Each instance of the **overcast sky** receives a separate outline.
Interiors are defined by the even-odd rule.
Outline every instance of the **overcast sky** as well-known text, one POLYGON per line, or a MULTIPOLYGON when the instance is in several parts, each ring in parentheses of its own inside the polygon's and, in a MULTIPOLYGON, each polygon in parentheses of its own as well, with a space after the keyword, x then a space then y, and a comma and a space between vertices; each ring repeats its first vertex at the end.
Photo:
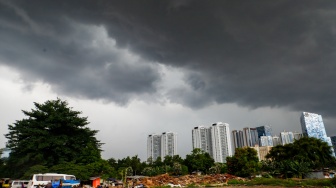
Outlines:
MULTIPOLYGON (((328 136, 336 135, 336 96, 336 1, 297 1, 293 0, 225 1, 154 0, 138 1, 91 1, 43 0, 37 1, 1 0, 0 5, 0 129, 1 135, 7 133, 8 125, 24 117, 21 111, 33 109, 33 102, 43 103, 47 100, 53 100, 58 97, 68 101, 70 107, 88 117, 90 129, 100 130, 96 137, 104 143, 102 156, 106 159, 113 157, 117 159, 137 155, 144 161, 147 157, 147 138, 149 134, 170 131, 178 133, 178 153, 183 157, 192 151, 191 129, 200 125, 208 126, 216 122, 224 122, 229 124, 231 130, 253 127, 269 124, 273 129, 273 134, 277 135, 284 130, 301 132, 299 119, 302 111, 313 112, 322 115, 328 136)), ((0 148, 5 146, 6 138, 0 135, 0 148)))

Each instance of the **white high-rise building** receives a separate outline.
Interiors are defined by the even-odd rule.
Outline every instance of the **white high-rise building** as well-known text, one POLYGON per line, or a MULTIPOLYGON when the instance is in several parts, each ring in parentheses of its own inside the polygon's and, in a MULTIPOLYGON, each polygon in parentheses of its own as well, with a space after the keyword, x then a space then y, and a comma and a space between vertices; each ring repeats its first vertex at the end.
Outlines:
POLYGON ((163 132, 161 138, 161 155, 162 161, 165 156, 172 156, 177 155, 177 133, 171 132, 163 132))
POLYGON ((152 134, 148 136, 147 141, 147 159, 152 159, 152 161, 155 161, 160 156, 162 161, 166 155, 168 155, 171 156, 177 155, 177 133, 171 132, 164 132, 161 134, 152 134))
POLYGON ((152 134, 148 136, 147 141, 147 159, 149 159, 151 158, 153 162, 154 161, 159 157, 161 157, 161 135, 159 134, 152 134))
POLYGON ((211 137, 212 153, 210 154, 213 158, 215 162, 219 162, 224 163, 226 162, 226 157, 231 156, 232 156, 231 140, 230 135, 229 124, 220 122, 217 122, 212 125, 210 129, 211 129, 211 137))
POLYGON ((284 131, 285 132, 280 132, 280 134, 282 145, 289 144, 289 143, 293 143, 294 141, 294 134, 292 132, 288 132, 284 131))
MULTIPOLYGON (((215 162, 219 162, 224 163, 226 162, 226 157, 231 156, 232 156, 232 150, 230 132, 229 128, 229 124, 220 122, 216 122, 218 123, 215 123, 210 127, 199 126, 194 128, 192 131, 192 135, 193 149, 198 148, 205 152, 208 152, 215 162)), ((240 143, 243 143, 243 140, 241 139, 240 143)), ((241 132, 241 136, 242 138, 242 134, 241 132)))
POLYGON ((271 136, 261 136, 260 139, 260 146, 273 146, 273 137, 271 136))
POLYGON ((199 127, 194 127, 194 129, 192 131, 192 143, 193 149, 198 148, 202 149, 201 150, 210 154, 212 151, 211 152, 210 135, 210 128, 209 128, 202 126, 197 126, 199 127))

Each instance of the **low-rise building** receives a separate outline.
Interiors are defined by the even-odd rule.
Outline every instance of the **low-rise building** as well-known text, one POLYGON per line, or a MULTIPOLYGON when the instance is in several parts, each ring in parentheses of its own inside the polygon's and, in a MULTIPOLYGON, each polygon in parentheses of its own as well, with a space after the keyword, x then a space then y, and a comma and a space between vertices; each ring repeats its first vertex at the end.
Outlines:
POLYGON ((272 148, 272 146, 261 146, 255 145, 255 147, 250 147, 256 150, 257 152, 258 157, 259 161, 266 160, 266 156, 272 148))

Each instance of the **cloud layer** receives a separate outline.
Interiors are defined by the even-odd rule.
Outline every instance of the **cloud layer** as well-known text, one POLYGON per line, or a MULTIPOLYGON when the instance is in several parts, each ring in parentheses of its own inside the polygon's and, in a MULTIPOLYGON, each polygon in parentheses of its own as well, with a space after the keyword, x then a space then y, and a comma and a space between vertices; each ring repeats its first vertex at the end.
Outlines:
POLYGON ((27 84, 39 81, 49 83, 54 91, 71 96, 113 102, 123 105, 134 99, 144 100, 150 96, 155 100, 162 97, 172 102, 199 109, 215 103, 233 103, 251 108, 266 107, 288 107, 293 110, 315 112, 330 116, 335 116, 335 100, 333 94, 336 90, 335 82, 336 78, 335 47, 335 35, 336 1, 305 1, 305 3, 293 1, 160 1, 38 1, 33 3, 26 1, 0 1, 0 62, 19 70, 27 84), (160 86, 164 77, 161 65, 179 69, 183 74, 184 87, 177 86, 164 92, 160 86))

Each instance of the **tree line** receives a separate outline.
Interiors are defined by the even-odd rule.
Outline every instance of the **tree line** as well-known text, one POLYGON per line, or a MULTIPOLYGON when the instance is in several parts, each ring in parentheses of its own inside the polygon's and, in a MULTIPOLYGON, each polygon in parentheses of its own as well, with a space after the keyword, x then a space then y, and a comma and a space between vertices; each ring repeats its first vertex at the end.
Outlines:
POLYGON ((260 162, 257 155, 257 151, 252 148, 237 148, 234 155, 227 158, 227 163, 215 163, 209 154, 199 149, 195 149, 183 159, 179 155, 173 156, 165 156, 163 159, 159 157, 154 160, 150 158, 145 162, 140 160, 137 155, 132 157, 128 156, 122 159, 117 159, 111 158, 106 160, 101 158, 101 147, 103 143, 96 139, 97 130, 92 130, 86 126, 89 124, 87 117, 81 117, 81 112, 72 109, 67 102, 59 99, 53 100, 49 100, 44 103, 34 103, 35 108, 28 111, 22 111, 26 117, 8 126, 9 132, 5 136, 8 141, 6 145, 11 151, 10 157, 6 158, 0 159, 0 177, 7 177, 25 179, 29 179, 33 173, 43 173, 52 172, 72 174, 82 180, 86 180, 93 176, 99 176, 103 178, 107 178, 112 177, 121 179, 129 175, 136 175, 153 176, 166 173, 173 175, 183 175, 198 172, 209 174, 227 173, 243 177, 250 177, 259 174, 266 176, 285 177, 298 177, 302 178, 312 170, 319 169, 326 167, 335 168, 335 159, 332 154, 331 147, 325 142, 318 139, 305 137, 290 144, 273 147, 267 156, 267 160, 260 162))

